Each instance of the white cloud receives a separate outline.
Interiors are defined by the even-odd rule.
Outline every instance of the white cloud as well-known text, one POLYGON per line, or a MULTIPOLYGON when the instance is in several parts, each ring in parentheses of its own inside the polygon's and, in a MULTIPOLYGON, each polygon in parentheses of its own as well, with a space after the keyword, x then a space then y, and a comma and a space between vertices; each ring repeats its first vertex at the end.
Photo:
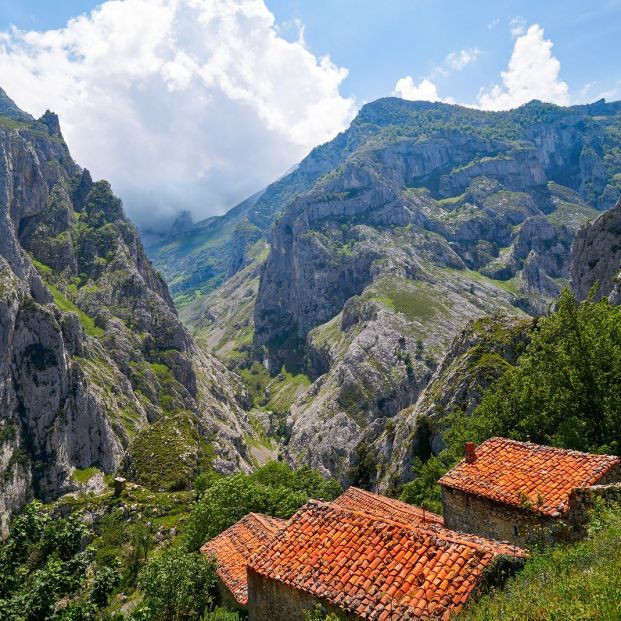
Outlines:
POLYGON ((217 213, 268 183, 300 159, 313 146, 329 139, 346 126, 355 112, 354 100, 340 96, 339 89, 348 71, 335 65, 328 57, 317 58, 305 46, 301 23, 297 40, 288 41, 279 34, 273 16, 261 0, 108 0, 89 15, 69 21, 65 28, 41 32, 8 31, 0 34, 0 84, 23 109, 39 116, 47 107, 60 114, 62 130, 77 161, 91 170, 95 176, 108 178, 124 199, 129 214, 143 224, 173 209, 190 208, 196 217, 217 213))
POLYGON ((526 33, 526 20, 522 17, 513 17, 509 22, 511 34, 515 38, 522 35, 526 33))
POLYGON ((502 85, 496 85, 488 89, 482 89, 477 97, 481 108, 494 110, 515 108, 533 99, 537 99, 562 105, 569 105, 570 101, 568 84, 560 79, 560 62, 552 54, 552 41, 544 38, 544 31, 538 24, 534 24, 516 39, 507 71, 501 72, 502 85))
POLYGON ((619 80, 609 88, 603 91, 599 91, 593 100, 605 99, 610 102, 611 101, 616 101, 621 100, 621 80, 619 80))
POLYGON ((476 61, 480 54, 480 50, 477 48, 472 48, 468 50, 462 50, 458 52, 452 52, 448 54, 445 60, 445 65, 451 69, 458 71, 460 71, 470 64, 476 61))
POLYGON ((451 97, 442 98, 438 93, 437 86, 434 80, 441 78, 447 78, 451 71, 462 71, 467 65, 475 62, 480 54, 479 48, 472 48, 468 50, 453 51, 445 57, 443 65, 436 66, 429 76, 421 78, 420 82, 417 84, 415 79, 410 75, 401 78, 397 81, 391 95, 414 101, 420 100, 425 101, 439 101, 447 103, 455 103, 455 100, 451 97))
POLYGON ((427 78, 422 79, 418 85, 411 76, 407 76, 398 80, 393 91, 393 95, 408 100, 416 101, 420 100, 427 101, 443 101, 449 103, 454 103, 453 98, 448 98, 444 99, 439 96, 436 85, 427 78))

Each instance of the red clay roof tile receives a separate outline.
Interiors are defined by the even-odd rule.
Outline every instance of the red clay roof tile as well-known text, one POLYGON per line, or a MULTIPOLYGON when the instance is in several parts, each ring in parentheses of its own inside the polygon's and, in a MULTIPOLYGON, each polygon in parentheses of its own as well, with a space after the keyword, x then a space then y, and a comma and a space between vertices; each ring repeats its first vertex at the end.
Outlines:
POLYGON ((344 508, 338 505, 311 501, 293 516, 286 527, 278 532, 270 544, 251 557, 248 564, 249 570, 335 604, 365 619, 379 619, 386 608, 398 619, 424 619, 432 616, 444 619, 461 607, 482 577, 484 570, 498 554, 525 555, 522 550, 479 537, 449 531, 436 524, 406 523, 344 508), (336 558, 331 557, 335 541, 342 542, 343 553, 336 558))
POLYGON ((272 539, 277 531, 286 525, 286 521, 260 514, 250 513, 232 526, 201 547, 201 552, 208 557, 215 557, 217 565, 217 575, 233 595, 240 605, 246 606, 248 600, 247 577, 247 567, 248 559, 258 550, 272 539))
POLYGON ((444 522, 442 517, 431 512, 409 504, 383 496, 377 495, 355 487, 350 487, 331 504, 343 508, 367 513, 382 518, 387 518, 402 522, 406 524, 433 523, 443 526, 444 522))
POLYGON ((526 508, 544 514, 554 516, 567 512, 569 494, 575 488, 594 484, 614 466, 621 464, 621 458, 605 455, 590 454, 501 438, 491 438, 480 445, 476 450, 476 459, 472 464, 463 460, 439 480, 440 485, 509 505, 526 508))

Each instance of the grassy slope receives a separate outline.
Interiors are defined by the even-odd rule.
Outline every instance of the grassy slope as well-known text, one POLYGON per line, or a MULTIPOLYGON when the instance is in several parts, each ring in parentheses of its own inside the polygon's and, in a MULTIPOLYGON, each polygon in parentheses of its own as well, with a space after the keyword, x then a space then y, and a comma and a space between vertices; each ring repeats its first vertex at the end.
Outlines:
POLYGON ((503 590, 492 592, 470 606, 457 618, 461 621, 618 621, 621 617, 621 506, 614 509, 604 511, 594 523, 594 530, 588 538, 576 544, 545 549, 534 554, 523 570, 506 584, 503 590))

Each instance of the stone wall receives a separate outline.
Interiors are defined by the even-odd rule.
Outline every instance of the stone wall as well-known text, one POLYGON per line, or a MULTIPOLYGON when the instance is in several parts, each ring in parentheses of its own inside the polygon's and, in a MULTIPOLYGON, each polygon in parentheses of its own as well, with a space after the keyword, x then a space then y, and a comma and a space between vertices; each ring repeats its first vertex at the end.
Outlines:
POLYGON ((614 481, 615 477, 606 477, 608 483, 596 485, 590 487, 578 488, 572 491, 569 498, 569 518, 578 537, 583 535, 588 521, 589 510, 593 509, 599 499, 606 503, 621 503, 621 482, 614 481))
POLYGON ((248 592, 249 596, 248 611, 248 621, 303 621, 306 613, 314 610, 317 605, 321 606, 322 611, 326 614, 334 614, 343 621, 360 621, 361 617, 347 613, 341 609, 300 590, 292 588, 280 582, 265 577, 248 568, 248 592))
POLYGON ((506 541, 521 546, 538 541, 551 538, 548 532, 555 523, 553 519, 527 511, 527 510, 498 503, 450 488, 442 487, 443 514, 446 527, 450 529, 479 535, 501 541, 506 541))
POLYGON ((565 517, 559 515, 555 517, 542 515, 524 508, 514 507, 442 486, 442 496, 445 525, 450 529, 472 533, 522 546, 538 542, 546 542, 576 540, 583 535, 584 527, 588 520, 588 513, 595 503, 595 498, 599 497, 606 501, 621 501, 621 464, 612 469, 597 481, 597 485, 574 490, 569 497, 569 511, 565 517))
POLYGON ((221 604, 228 609, 233 610, 246 610, 246 607, 242 606, 237 600, 233 594, 225 584, 218 578, 216 582, 218 594, 220 599, 221 604))

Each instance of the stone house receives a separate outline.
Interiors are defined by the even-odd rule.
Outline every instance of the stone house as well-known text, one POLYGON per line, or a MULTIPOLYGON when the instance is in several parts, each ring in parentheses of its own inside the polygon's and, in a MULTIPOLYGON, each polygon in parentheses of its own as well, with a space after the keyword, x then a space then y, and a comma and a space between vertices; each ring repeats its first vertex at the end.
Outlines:
POLYGON ((217 587, 222 603, 230 609, 246 609, 248 602, 247 573, 246 569, 249 558, 266 544, 272 540, 277 531, 286 525, 286 521, 256 513, 250 513, 232 526, 201 547, 201 552, 209 558, 215 558, 218 578, 217 587))
MULTIPOLYGON (((446 619, 461 608, 483 583, 505 567, 509 556, 522 558, 526 555, 521 549, 476 536, 450 531, 433 522, 423 522, 420 518, 400 520, 391 515, 393 501, 387 502, 388 515, 376 515, 382 502, 369 498, 372 512, 344 508, 343 504, 364 502, 365 498, 355 491, 343 499, 330 503, 311 501, 296 513, 271 542, 250 558, 247 571, 248 609, 249 621, 290 621, 304 618, 305 613, 320 605, 323 610, 345 620, 400 621, 426 619, 446 619)), ((401 507, 395 506, 393 511, 398 513, 401 507)))
POLYGON ((446 527, 520 545, 536 541, 574 539, 580 535, 582 526, 586 521, 586 504, 578 501, 582 496, 576 495, 576 491, 621 482, 621 458, 605 455, 590 454, 501 438, 491 438, 475 449, 474 443, 466 443, 466 457, 461 462, 440 479, 445 523, 446 527))

